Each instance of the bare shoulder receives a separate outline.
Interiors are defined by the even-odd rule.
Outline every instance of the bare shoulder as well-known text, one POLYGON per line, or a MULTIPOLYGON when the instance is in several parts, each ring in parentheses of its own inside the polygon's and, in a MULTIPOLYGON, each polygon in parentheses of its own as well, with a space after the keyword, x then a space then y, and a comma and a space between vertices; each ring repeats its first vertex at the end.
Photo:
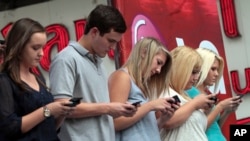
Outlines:
MULTIPOLYGON (((112 83, 112 85, 114 85, 114 83, 118 83, 123 85, 126 84, 130 84, 130 77, 128 73, 122 70, 117 70, 113 72, 109 77, 108 83, 112 83)), ((115 84, 115 85, 119 85, 117 84, 115 84)))

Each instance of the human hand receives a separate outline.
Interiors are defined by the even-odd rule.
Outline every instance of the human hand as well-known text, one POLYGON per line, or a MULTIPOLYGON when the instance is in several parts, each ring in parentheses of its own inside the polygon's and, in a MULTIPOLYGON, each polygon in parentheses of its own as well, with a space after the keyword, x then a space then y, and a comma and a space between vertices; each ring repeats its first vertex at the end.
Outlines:
POLYGON ((130 103, 122 103, 116 102, 113 102, 109 103, 109 110, 108 114, 115 118, 120 116, 131 117, 135 114, 137 110, 137 106, 135 106, 130 103))
POLYGON ((169 110, 173 112, 174 112, 174 108, 171 107, 171 102, 175 101, 174 100, 173 98, 170 97, 166 98, 161 98, 154 100, 151 101, 146 104, 149 104, 151 108, 151 111, 159 111, 163 113, 168 112, 169 110))
POLYGON ((236 111, 239 105, 242 101, 241 97, 240 96, 237 96, 233 97, 227 98, 219 102, 217 105, 219 107, 223 110, 225 110, 227 112, 232 112, 236 111))
POLYGON ((67 116, 72 114, 72 113, 75 109, 75 107, 70 107, 65 105, 70 104, 71 104, 71 102, 66 100, 64 101, 57 101, 50 103, 46 105, 47 107, 50 111, 52 116, 54 116, 56 118, 60 116, 67 116))
POLYGON ((174 102, 177 101, 173 99, 175 98, 169 97, 165 99, 167 100, 166 101, 170 104, 170 108, 168 105, 165 109, 166 110, 156 111, 156 116, 158 124, 159 129, 160 129, 164 126, 165 122, 169 120, 173 116, 175 111, 180 107, 180 103, 178 102, 174 102))
POLYGON ((210 94, 208 95, 204 94, 200 94, 193 99, 190 101, 193 102, 195 105, 196 109, 204 109, 206 110, 211 109, 212 105, 215 104, 216 100, 215 102, 214 97, 217 95, 215 94, 210 94))

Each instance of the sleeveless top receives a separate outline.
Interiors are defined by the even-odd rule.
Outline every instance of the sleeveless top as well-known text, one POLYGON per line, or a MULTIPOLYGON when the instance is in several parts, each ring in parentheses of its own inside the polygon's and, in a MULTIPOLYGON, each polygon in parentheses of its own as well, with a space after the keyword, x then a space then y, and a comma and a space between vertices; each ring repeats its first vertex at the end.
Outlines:
MULTIPOLYGON (((226 141, 226 139, 222 132, 222 131, 219 124, 220 116, 221 115, 218 115, 211 125, 207 128, 206 133, 207 136, 209 141, 226 141)), ((201 93, 200 92, 196 87, 195 87, 193 87, 185 92, 191 97, 192 98, 193 98, 201 93)))
MULTIPOLYGON (((119 131, 116 132, 116 141, 160 141, 160 136, 157 122, 156 118, 155 113, 156 112, 152 111, 147 114, 141 119, 133 125, 123 130, 119 131)), ((144 95, 141 90, 137 86, 131 78, 131 87, 130 92, 128 97, 128 101, 131 103, 139 101, 142 101, 141 105, 149 101, 144 96, 144 95)), ((120 70, 127 72, 124 68, 120 70)))

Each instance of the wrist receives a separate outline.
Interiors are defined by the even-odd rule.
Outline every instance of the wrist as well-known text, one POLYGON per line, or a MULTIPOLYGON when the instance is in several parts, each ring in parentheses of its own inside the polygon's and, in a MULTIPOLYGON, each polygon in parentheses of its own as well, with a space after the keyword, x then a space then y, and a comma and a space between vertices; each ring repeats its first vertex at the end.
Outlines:
POLYGON ((49 108, 48 110, 48 106, 47 108, 46 104, 43 108, 43 115, 46 119, 47 118, 51 116, 51 112, 49 108))
POLYGON ((224 106, 223 105, 219 103, 220 104, 218 104, 214 107, 218 110, 220 111, 218 112, 221 112, 225 110, 224 106))

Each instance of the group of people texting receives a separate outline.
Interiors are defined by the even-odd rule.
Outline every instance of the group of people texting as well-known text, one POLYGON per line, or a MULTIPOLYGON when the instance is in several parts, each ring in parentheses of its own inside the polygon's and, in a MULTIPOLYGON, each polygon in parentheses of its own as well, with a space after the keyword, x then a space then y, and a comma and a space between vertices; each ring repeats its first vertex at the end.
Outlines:
POLYGON ((200 141, 221 141, 226 140, 220 128, 230 113, 235 111, 242 100, 237 96, 221 100, 215 101, 216 92, 208 90, 211 85, 217 87, 223 72, 224 63, 223 58, 211 50, 204 48, 195 49, 187 46, 177 47, 169 51, 163 43, 154 37, 144 37, 135 44, 126 62, 109 76, 106 75, 102 60, 110 50, 116 48, 127 28, 125 20, 119 10, 111 6, 99 5, 89 13, 83 36, 77 41, 70 41, 67 47, 53 57, 49 72, 49 86, 47 86, 43 77, 33 72, 33 68, 38 66, 43 54, 43 48, 48 38, 44 27, 38 22, 29 18, 23 18, 16 21, 11 28, 5 41, 4 60, 0 66, 0 141, 7 141, 132 141, 181 141, 185 140, 200 141), (67 106, 73 103, 69 100, 75 97, 83 98, 77 106, 67 106), (176 101, 172 96, 177 96, 180 101, 176 101), (137 102, 137 106, 132 104, 137 102))

